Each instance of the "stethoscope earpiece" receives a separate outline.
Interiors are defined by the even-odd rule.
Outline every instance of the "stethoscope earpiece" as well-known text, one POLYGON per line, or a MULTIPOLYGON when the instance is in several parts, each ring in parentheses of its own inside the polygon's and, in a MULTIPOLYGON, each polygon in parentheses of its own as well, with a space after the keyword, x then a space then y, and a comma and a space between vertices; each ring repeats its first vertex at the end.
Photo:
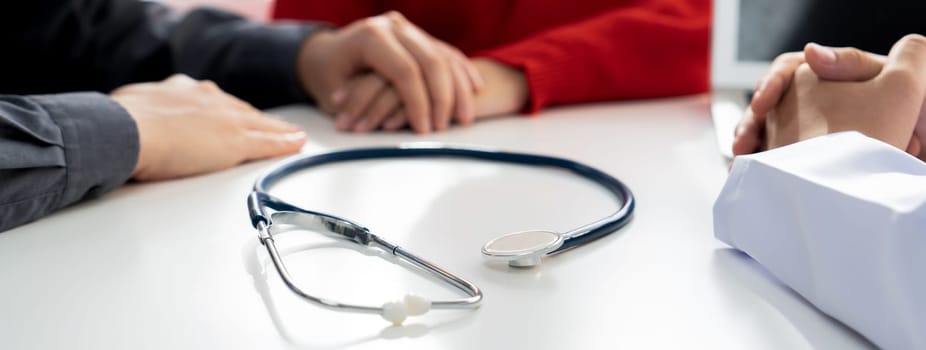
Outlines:
POLYGON ((384 303, 382 307, 381 316, 385 319, 391 322, 396 326, 401 325, 408 316, 416 316, 423 315, 431 310, 432 302, 425 297, 413 294, 407 294, 402 300, 389 302, 384 303))

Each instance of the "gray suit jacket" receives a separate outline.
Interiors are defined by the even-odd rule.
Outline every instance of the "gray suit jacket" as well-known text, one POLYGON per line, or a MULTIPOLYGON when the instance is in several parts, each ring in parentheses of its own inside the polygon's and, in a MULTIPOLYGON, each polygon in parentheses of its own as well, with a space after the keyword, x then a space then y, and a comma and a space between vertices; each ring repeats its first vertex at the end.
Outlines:
POLYGON ((27 0, 5 8, 0 14, 0 105, 0 231, 24 224, 83 199, 94 197, 111 190, 128 180, 137 160, 139 146, 136 125, 127 112, 105 94, 125 84, 163 79, 174 73, 184 73, 198 79, 211 79, 225 90, 260 108, 308 100, 296 77, 296 56, 301 43, 318 26, 306 24, 262 25, 219 10, 199 9, 180 17, 160 4, 130 0, 27 0))

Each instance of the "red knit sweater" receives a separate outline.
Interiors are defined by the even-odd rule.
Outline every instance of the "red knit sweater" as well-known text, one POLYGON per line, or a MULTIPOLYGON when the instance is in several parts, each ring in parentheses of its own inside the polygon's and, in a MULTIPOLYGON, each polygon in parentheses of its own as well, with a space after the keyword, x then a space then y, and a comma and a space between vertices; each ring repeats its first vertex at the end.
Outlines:
POLYGON ((341 26, 358 19, 396 9, 427 32, 459 48, 469 55, 489 57, 523 70, 527 79, 531 99, 525 111, 533 112, 549 105, 625 99, 661 97, 705 92, 708 88, 710 0, 364 0, 342 1, 318 0, 277 0, 273 15, 276 19, 296 19, 326 21, 341 26))

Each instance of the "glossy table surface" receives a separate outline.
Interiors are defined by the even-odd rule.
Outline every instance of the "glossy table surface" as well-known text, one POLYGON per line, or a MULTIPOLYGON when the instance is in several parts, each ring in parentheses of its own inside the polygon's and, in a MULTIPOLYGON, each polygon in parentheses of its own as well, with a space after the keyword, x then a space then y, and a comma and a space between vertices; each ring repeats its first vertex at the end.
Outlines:
MULTIPOLYGON (((160 183, 130 184, 109 194, 0 235, 0 349, 264 349, 285 348, 432 349, 583 349, 650 348, 769 349, 851 349, 872 347, 864 339, 821 313, 766 273, 755 262, 713 239, 711 206, 725 179, 726 163, 717 150, 706 95, 682 98, 555 108, 532 117, 500 118, 439 134, 418 137, 410 133, 355 135, 335 132, 331 120, 308 107, 292 106, 272 111, 306 127, 311 137, 304 154, 370 146, 391 146, 410 141, 437 141, 564 157, 593 165, 629 184, 639 199, 634 220, 619 232, 578 249, 549 259, 536 269, 516 269, 484 260, 478 252, 485 241, 502 233, 539 228, 566 230, 606 215, 615 209, 616 201, 593 184, 564 172, 461 160, 431 159, 355 162, 328 166, 297 174, 274 188, 271 193, 305 208, 355 219, 380 235, 476 283, 485 293, 484 305, 476 311, 436 311, 395 328, 378 316, 335 312, 300 300, 283 285, 249 223, 245 200, 256 177, 278 159, 251 163, 220 173, 160 183)), ((307 232, 281 234, 281 248, 299 283, 320 296, 377 304, 414 292, 434 298, 456 297, 457 293, 379 257, 307 232)))

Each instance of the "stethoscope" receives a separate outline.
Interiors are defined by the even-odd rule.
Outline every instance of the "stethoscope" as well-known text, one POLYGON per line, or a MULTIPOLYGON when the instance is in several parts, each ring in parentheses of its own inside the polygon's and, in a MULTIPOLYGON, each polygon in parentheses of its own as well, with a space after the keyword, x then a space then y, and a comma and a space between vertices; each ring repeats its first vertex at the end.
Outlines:
POLYGON ((472 283, 373 234, 365 227, 347 219, 301 208, 269 195, 267 190, 282 178, 307 168, 333 163, 357 160, 397 158, 442 157, 464 158, 562 169, 596 182, 616 196, 621 203, 620 209, 606 217, 566 232, 535 230, 510 233, 491 240, 482 247, 482 254, 487 258, 507 261, 512 267, 531 267, 539 264, 542 258, 567 251, 616 231, 630 220, 635 206, 634 196, 628 187, 615 178, 597 169, 581 163, 556 157, 429 144, 415 144, 391 148, 371 148, 340 151, 321 154, 296 156, 283 161, 258 178, 248 199, 248 206, 252 225, 258 230, 259 240, 265 247, 282 280, 296 294, 310 301, 335 310, 380 314, 384 318, 398 325, 408 316, 422 315, 433 309, 477 309, 482 301, 482 291, 472 283), (321 233, 368 247, 376 248, 414 266, 465 293, 467 297, 458 299, 433 301, 421 296, 409 294, 399 301, 387 302, 380 306, 352 304, 311 295, 293 282, 274 243, 273 234, 288 231, 294 228, 321 233))

